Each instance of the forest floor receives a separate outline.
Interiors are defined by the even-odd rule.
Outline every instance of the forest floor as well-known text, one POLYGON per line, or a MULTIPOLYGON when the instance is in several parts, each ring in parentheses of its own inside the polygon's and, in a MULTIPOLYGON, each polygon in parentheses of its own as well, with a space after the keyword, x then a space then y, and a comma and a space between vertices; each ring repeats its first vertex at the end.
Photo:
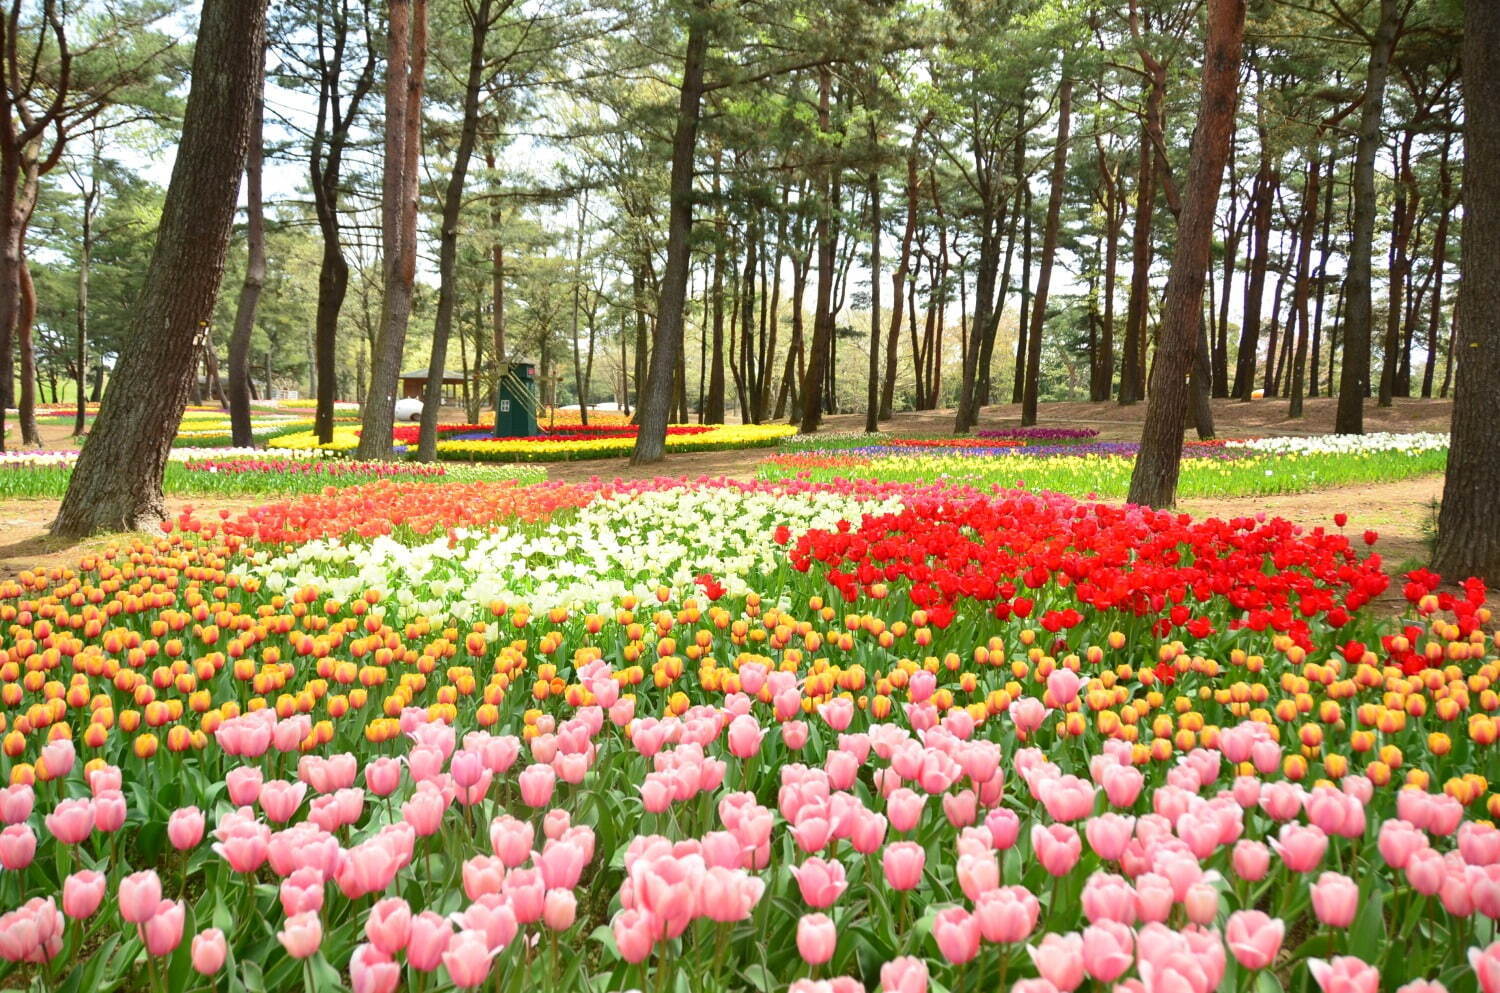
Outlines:
MULTIPOLYGON (((1407 570, 1426 560, 1434 503, 1441 496, 1442 478, 1436 475, 1406 481, 1277 496, 1187 500, 1179 508, 1195 516, 1233 517, 1265 512, 1309 527, 1330 526, 1334 513, 1347 512, 1351 531, 1376 530, 1381 536, 1377 547, 1392 572, 1407 570)), ((21 569, 72 565, 82 555, 118 540, 120 536, 104 536, 79 542, 51 538, 45 529, 59 507, 56 500, 0 500, 0 578, 12 577, 21 569)), ((548 465, 549 479, 578 482, 593 478, 718 477, 751 480, 768 449, 673 454, 660 466, 637 470, 624 459, 592 460, 548 465)), ((1308 399, 1304 419, 1287 420, 1285 400, 1258 400, 1248 403, 1214 402, 1219 437, 1327 434, 1333 430, 1334 399, 1308 399)), ((1042 404, 1040 426, 1099 429, 1101 440, 1137 441, 1146 407, 1067 402, 1042 404)), ((1366 431, 1447 432, 1452 403, 1438 400, 1397 400, 1391 409, 1366 405, 1366 431)), ((891 435, 942 434, 952 432, 952 411, 902 412, 881 427, 891 435)), ((224 509, 240 511, 269 501, 264 498, 167 499, 168 511, 174 515, 189 504, 202 511, 224 509)), ((1019 406, 1007 404, 988 407, 979 428, 990 429, 1019 426, 1019 406)), ((824 419, 824 431, 857 432, 863 430, 863 415, 831 415, 824 419)), ((42 426, 43 447, 73 448, 67 425, 42 426)))

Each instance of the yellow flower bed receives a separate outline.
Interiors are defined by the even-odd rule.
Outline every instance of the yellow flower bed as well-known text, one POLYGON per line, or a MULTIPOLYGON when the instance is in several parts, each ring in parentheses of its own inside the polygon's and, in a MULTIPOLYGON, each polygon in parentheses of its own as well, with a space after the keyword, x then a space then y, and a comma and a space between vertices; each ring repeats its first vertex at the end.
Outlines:
MULTIPOLYGON (((442 441, 437 444, 439 459, 461 461, 533 462, 577 460, 628 456, 636 446, 633 435, 615 438, 552 441, 520 439, 487 439, 442 441)), ((790 425, 772 425, 721 425, 702 433, 666 436, 667 451, 709 451, 771 446, 796 432, 790 425)))
POLYGON ((271 440, 266 447, 273 449, 308 450, 321 449, 325 451, 340 452, 351 451, 358 446, 359 436, 357 428, 350 426, 335 426, 333 433, 332 442, 320 445, 315 431, 303 431, 279 436, 271 440))

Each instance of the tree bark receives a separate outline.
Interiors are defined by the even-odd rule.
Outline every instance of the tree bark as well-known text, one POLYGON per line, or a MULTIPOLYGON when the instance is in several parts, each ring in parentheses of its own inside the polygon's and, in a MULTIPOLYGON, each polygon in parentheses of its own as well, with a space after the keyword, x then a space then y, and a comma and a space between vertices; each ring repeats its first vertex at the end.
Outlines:
POLYGON ((704 70, 708 45, 708 13, 705 2, 694 3, 690 16, 674 136, 669 186, 670 202, 666 262, 661 284, 655 338, 650 359, 647 384, 638 401, 639 429, 631 465, 654 464, 664 458, 666 431, 674 399, 674 381, 683 345, 683 324, 690 259, 694 158, 704 84, 704 70))
POLYGON ((1441 334, 1444 273, 1446 261, 1451 201, 1451 174, 1449 166, 1451 136, 1445 134, 1440 161, 1440 193, 1437 230, 1434 241, 1433 258, 1433 293, 1429 313, 1426 354, 1421 391, 1422 398, 1432 398, 1437 355, 1440 347, 1441 334))
MULTIPOLYGON (((443 393, 448 343, 451 335, 458 293, 457 253, 460 217, 467 175, 478 137, 481 98, 487 64, 485 48, 493 21, 494 0, 479 0, 476 7, 465 6, 470 32, 470 45, 459 139, 443 199, 439 245, 439 289, 427 379, 424 387, 417 456, 419 461, 430 462, 436 460, 437 428, 443 393)), ((575 344, 577 302, 575 288, 575 344)), ((587 425, 586 409, 581 416, 587 425)))
POLYGON ((1061 205, 1064 192, 1071 116, 1072 79, 1065 75, 1059 86, 1059 107, 1056 143, 1054 148, 1047 214, 1045 223, 1040 267, 1031 316, 1031 327, 1027 336, 1027 362, 1023 392, 1021 422, 1023 426, 1035 426, 1037 419, 1041 349, 1041 343, 1052 270, 1059 234, 1061 205))
POLYGON ((37 384, 37 373, 34 328, 37 309, 37 299, 28 261, 23 255, 19 273, 19 305, 16 318, 17 339, 20 351, 20 393, 18 405, 18 417, 23 444, 40 448, 40 438, 35 415, 37 384))
MULTIPOLYGON (((799 431, 805 435, 816 432, 822 420, 823 392, 834 328, 832 300, 837 245, 831 215, 836 210, 834 166, 823 166, 820 201, 814 227, 818 256, 813 335, 807 369, 803 382, 803 408, 799 431)), ((819 94, 818 115, 819 129, 825 136, 831 133, 831 104, 832 70, 824 65, 819 71, 819 94)))
MULTIPOLYGON (((867 185, 870 216, 870 241, 869 260, 871 287, 869 353, 866 414, 864 430, 870 434, 877 433, 880 408, 880 377, 879 356, 881 332, 880 307, 880 256, 881 222, 880 205, 881 183, 878 169, 872 169, 868 177, 867 185)), ((875 136, 875 125, 872 118, 870 126, 872 141, 875 136)))
POLYGON ((78 459, 52 531, 69 537, 140 528, 161 522, 165 516, 162 481, 166 459, 184 407, 202 332, 218 291, 260 84, 266 0, 204 0, 181 136, 153 252, 128 337, 88 441, 78 459))
POLYGON ((1363 434, 1363 403, 1369 391, 1372 324, 1371 276, 1376 204, 1374 173, 1376 155, 1380 145, 1384 96, 1397 26, 1397 0, 1380 0, 1380 15, 1371 50, 1363 98, 1353 173, 1354 212, 1348 266, 1345 281, 1346 307, 1343 323, 1343 353, 1335 427, 1335 434, 1363 434))
MULTIPOLYGON (((76 303, 76 407, 73 437, 83 437, 87 429, 86 387, 88 348, 90 278, 94 245, 93 222, 99 199, 99 178, 101 143, 96 139, 93 149, 88 185, 82 192, 80 256, 76 303)), ((102 355, 99 363, 102 369, 102 355)))
POLYGON ((1455 393, 1449 453, 1433 567, 1451 581, 1477 575, 1492 587, 1500 580, 1500 433, 1494 430, 1495 411, 1500 408, 1500 6, 1490 3, 1466 2, 1462 50, 1465 135, 1461 275, 1458 288, 1455 393))
POLYGON ((1289 417, 1295 419, 1303 416, 1306 368, 1311 330, 1308 305, 1312 243, 1317 220, 1321 160, 1313 155, 1309 155, 1301 211, 1301 229, 1299 237, 1292 311, 1297 320, 1298 329, 1289 390, 1289 417))
POLYGON ((889 420, 893 415, 894 391, 896 379, 899 336, 903 320, 904 293, 905 281, 910 273, 912 249, 917 225, 919 196, 918 149, 923 128, 919 126, 906 156, 907 177, 905 194, 907 213, 896 269, 892 274, 892 310, 886 342, 885 371, 880 404, 880 420, 889 420))
POLYGON ((385 159, 382 183, 383 295, 378 335, 372 354, 369 391, 364 406, 357 457, 363 459, 388 459, 392 456, 395 397, 411 311, 416 257, 416 231, 422 100, 426 62, 427 0, 390 0, 387 83, 385 96, 386 132, 385 159))
POLYGON ((1132 473, 1129 502, 1157 507, 1170 506, 1174 501, 1179 472, 1190 375, 1202 335, 1202 297, 1211 247, 1214 219, 1234 122, 1245 14, 1245 0, 1209 0, 1200 110, 1192 142, 1175 249, 1164 299, 1161 329, 1139 453, 1132 473))
POLYGON ((1150 290, 1149 275, 1152 258, 1152 230, 1157 180, 1155 175, 1154 158, 1149 136, 1143 127, 1139 155, 1135 211, 1132 237, 1132 267, 1121 368, 1119 399, 1120 405, 1132 405, 1144 397, 1143 362, 1146 315, 1150 290))
POLYGON ((1272 208, 1277 180, 1271 164, 1266 130, 1262 128, 1260 134, 1261 155, 1259 167, 1252 187, 1251 230, 1247 255, 1247 276, 1235 376, 1231 392, 1232 397, 1241 401, 1251 401, 1258 364, 1259 339, 1265 282, 1269 258, 1272 208))
POLYGON ((247 263, 245 276, 240 290, 230 339, 228 366, 229 385, 228 392, 232 440, 235 447, 252 447, 254 443, 250 404, 250 352, 258 302, 265 282, 267 269, 265 246, 262 180, 264 94, 257 94, 247 148, 245 173, 247 226, 247 263))

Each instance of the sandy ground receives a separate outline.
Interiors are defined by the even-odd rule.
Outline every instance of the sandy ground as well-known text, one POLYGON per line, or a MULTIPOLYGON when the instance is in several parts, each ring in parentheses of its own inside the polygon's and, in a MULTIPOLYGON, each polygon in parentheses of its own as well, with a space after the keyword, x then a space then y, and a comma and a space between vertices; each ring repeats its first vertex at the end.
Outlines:
MULTIPOLYGON (((1441 495, 1442 477, 1292 495, 1185 501, 1180 508, 1195 515, 1235 516, 1265 512, 1308 526, 1331 526, 1334 513, 1348 512, 1351 534, 1371 528, 1382 535, 1378 546, 1389 569, 1408 569, 1425 560, 1433 502, 1441 495)), ((75 542, 50 538, 45 529, 57 510, 57 501, 0 501, 0 577, 8 577, 25 568, 73 564, 86 551, 109 544, 110 536, 75 542)), ((591 479, 720 476, 750 480, 767 449, 673 454, 661 466, 635 470, 624 458, 548 465, 549 478, 573 482, 591 479)), ((1222 438, 1276 434, 1322 434, 1332 431, 1334 403, 1331 399, 1309 399, 1304 419, 1288 421, 1285 401, 1215 402, 1216 425, 1222 438)), ((1097 428, 1105 440, 1137 440, 1146 407, 1072 402, 1042 405, 1040 426, 1097 428)), ((1389 410, 1367 405, 1366 426, 1369 431, 1447 431, 1452 405, 1446 401, 1399 400, 1389 410)), ((935 434, 952 432, 952 411, 902 413, 881 428, 889 434, 935 434)), ((265 499, 200 500, 168 499, 171 514, 191 503, 201 510, 246 509, 265 499)), ((1013 404, 988 407, 980 428, 1014 427, 1020 424, 1019 408, 1013 404)), ((44 448, 73 448, 69 424, 41 426, 44 448)), ((863 429, 863 415, 834 415, 825 419, 825 431, 857 432, 863 429)))

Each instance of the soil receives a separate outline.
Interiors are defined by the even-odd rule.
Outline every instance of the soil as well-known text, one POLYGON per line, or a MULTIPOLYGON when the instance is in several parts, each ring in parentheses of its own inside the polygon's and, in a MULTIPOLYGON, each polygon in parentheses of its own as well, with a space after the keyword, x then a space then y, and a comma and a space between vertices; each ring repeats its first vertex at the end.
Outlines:
MULTIPOLYGON (((1332 527, 1334 513, 1348 513, 1350 534, 1374 529, 1381 536, 1376 546, 1392 573, 1406 571, 1427 560, 1433 504, 1441 496, 1442 478, 1435 477, 1301 494, 1185 501, 1180 509, 1197 516, 1233 517, 1264 512, 1310 527, 1332 527)), ((56 500, 0 501, 0 579, 27 568, 70 565, 88 550, 102 547, 119 536, 103 536, 82 542, 54 539, 45 531, 59 504, 56 500)), ((560 480, 723 477, 750 480, 767 449, 672 454, 659 466, 632 468, 625 458, 548 464, 549 478, 560 480)), ((1306 417, 1296 421, 1287 420, 1284 400, 1214 401, 1216 424, 1220 437, 1327 434, 1332 430, 1335 400, 1319 398, 1306 401, 1306 417)), ((1097 428, 1102 440, 1137 440, 1146 407, 1068 402, 1042 405, 1040 426, 1097 428)), ((1397 399, 1391 408, 1366 407, 1367 431, 1447 431, 1451 413, 1450 401, 1397 399)), ((952 411, 902 412, 881 427, 884 433, 910 435, 951 433, 952 411)), ((202 500, 168 499, 168 509, 173 515, 189 504, 204 510, 242 510, 268 501, 263 498, 214 500, 211 508, 202 500)), ((1018 404, 987 407, 980 430, 1020 426, 1018 404)), ((67 424, 41 426, 43 448, 76 448, 67 424)), ((826 416, 824 426, 830 432, 862 432, 863 414, 826 416)))

